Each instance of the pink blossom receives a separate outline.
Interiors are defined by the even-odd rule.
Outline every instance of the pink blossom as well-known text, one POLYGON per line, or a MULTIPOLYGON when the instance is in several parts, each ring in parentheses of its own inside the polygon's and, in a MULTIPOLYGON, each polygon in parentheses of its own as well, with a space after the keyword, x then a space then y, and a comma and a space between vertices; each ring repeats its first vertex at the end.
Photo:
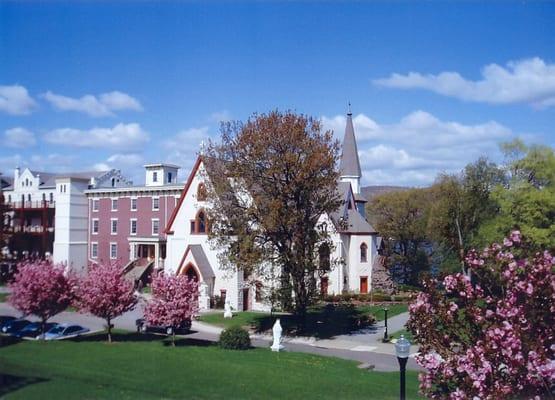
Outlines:
POLYGON ((64 272, 64 264, 55 265, 48 261, 40 261, 36 260, 22 263, 18 265, 18 271, 15 276, 13 282, 9 285, 11 292, 8 298, 9 303, 25 315, 37 315, 41 320, 43 328, 47 320, 53 316, 65 310, 71 303, 73 299, 73 286, 74 282, 71 276, 67 276, 64 272))
POLYGON ((111 331, 112 327, 111 320, 134 308, 137 302, 137 298, 134 292, 134 287, 133 283, 125 278, 123 268, 117 263, 100 263, 89 265, 87 274, 79 281, 77 304, 80 312, 86 312, 105 320, 108 332, 108 341, 112 342, 111 331))

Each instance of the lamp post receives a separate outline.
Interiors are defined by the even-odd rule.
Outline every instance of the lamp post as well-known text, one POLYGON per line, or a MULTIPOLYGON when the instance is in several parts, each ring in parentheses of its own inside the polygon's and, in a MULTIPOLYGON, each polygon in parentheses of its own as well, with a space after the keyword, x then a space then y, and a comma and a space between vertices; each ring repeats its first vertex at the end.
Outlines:
POLYGON ((388 309, 387 307, 383 308, 383 309, 385 317, 385 327, 384 336, 382 342, 386 343, 387 342, 389 341, 388 336, 388 309))
POLYGON ((395 345, 396 354, 400 367, 400 400, 405 400, 406 396, 405 390, 406 382, 406 366, 407 362, 410 352, 410 341, 405 338, 403 334, 401 336, 395 345))

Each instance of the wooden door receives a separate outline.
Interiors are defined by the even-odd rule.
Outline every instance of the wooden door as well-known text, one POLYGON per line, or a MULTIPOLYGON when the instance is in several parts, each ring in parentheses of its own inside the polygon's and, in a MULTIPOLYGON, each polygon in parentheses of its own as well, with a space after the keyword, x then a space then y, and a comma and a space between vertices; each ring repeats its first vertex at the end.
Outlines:
POLYGON ((360 277, 360 293, 368 293, 368 278, 366 277, 360 277))
POLYGON ((321 279, 320 286, 321 294, 322 296, 326 296, 328 293, 328 277, 322 277, 321 279))
POLYGON ((247 288, 248 289, 243 289, 243 311, 247 311, 249 308, 249 289, 247 288))

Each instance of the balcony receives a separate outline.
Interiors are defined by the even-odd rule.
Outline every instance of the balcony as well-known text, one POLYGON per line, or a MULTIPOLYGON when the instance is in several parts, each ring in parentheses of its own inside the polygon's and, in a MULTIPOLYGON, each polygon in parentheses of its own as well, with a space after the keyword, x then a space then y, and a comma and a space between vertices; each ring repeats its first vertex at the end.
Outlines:
POLYGON ((22 201, 24 202, 19 201, 21 202, 16 202, 6 203, 14 209, 51 209, 55 208, 55 201, 22 201))

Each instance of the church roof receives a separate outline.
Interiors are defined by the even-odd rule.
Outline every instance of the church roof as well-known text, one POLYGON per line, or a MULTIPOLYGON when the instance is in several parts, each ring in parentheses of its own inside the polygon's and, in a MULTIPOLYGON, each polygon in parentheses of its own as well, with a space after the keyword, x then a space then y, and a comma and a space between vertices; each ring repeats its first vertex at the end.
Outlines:
POLYGON ((343 142, 340 163, 340 172, 341 176, 361 177, 362 176, 354 130, 352 119, 352 114, 350 111, 347 115, 347 120, 343 142))
POLYGON ((202 276, 203 280, 207 280, 207 279, 215 277, 215 274, 202 247, 202 245, 198 244, 189 245, 189 248, 202 276))

